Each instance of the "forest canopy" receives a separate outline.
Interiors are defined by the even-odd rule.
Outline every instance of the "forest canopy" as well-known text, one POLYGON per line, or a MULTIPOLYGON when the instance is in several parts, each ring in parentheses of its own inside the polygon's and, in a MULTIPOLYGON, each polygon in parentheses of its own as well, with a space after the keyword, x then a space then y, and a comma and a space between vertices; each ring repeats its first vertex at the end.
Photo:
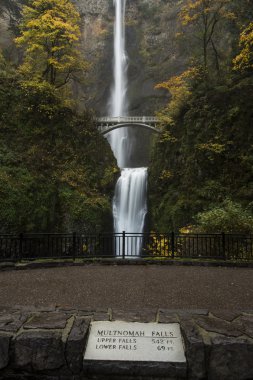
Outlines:
MULTIPOLYGON (((73 96, 73 78, 77 73, 80 79, 88 68, 80 49, 80 15, 70 0, 30 0, 21 10, 22 20, 17 26, 15 41, 24 58, 18 63, 11 61, 0 51, 0 177, 1 181, 0 200, 0 232, 32 232, 99 231, 111 223, 111 208, 110 199, 114 181, 114 176, 117 171, 113 156, 104 138, 99 135, 90 111, 78 112, 73 96)), ((8 2, 8 8, 12 4, 8 2)))
MULTIPOLYGON (((107 64, 101 49, 92 54, 101 63, 94 69, 95 63, 85 57, 82 43, 81 16, 74 2, 67 0, 8 0, 0 3, 0 17, 7 17, 9 21, 9 32, 15 44, 9 49, 0 49, 0 174, 2 185, 0 191, 0 219, 2 232, 63 231, 89 231, 111 229, 111 200, 117 172, 116 162, 105 139, 100 136, 93 121, 93 115, 82 99, 92 97, 88 92, 102 86, 105 78, 96 81, 94 74, 107 64)), ((252 232, 253 194, 253 113, 252 105, 253 89, 253 9, 251 0, 185 0, 171 3, 165 1, 137 6, 139 12, 143 12, 143 22, 148 24, 147 33, 138 52, 143 56, 151 74, 155 71, 149 60, 153 53, 157 60, 159 51, 156 45, 159 35, 152 32, 159 20, 160 5, 164 3, 163 12, 171 7, 176 26, 174 36, 161 29, 159 33, 173 39, 172 51, 166 52, 167 57, 174 57, 176 49, 183 53, 178 68, 171 58, 169 69, 164 73, 166 62, 161 62, 161 72, 163 76, 156 84, 157 93, 162 99, 166 91, 168 102, 162 109, 157 109, 157 114, 161 121, 163 132, 156 142, 150 164, 149 191, 150 229, 161 231, 206 231, 252 232), (149 49, 144 50, 145 42, 150 44, 149 49)), ((93 32, 102 47, 108 46, 108 31, 100 21, 95 23, 93 32)), ((135 26, 136 19, 128 19, 128 38, 141 36, 136 31, 141 25, 135 26)), ((144 99, 148 79, 143 89, 139 90, 137 81, 133 84, 132 92, 139 92, 144 99)), ((133 78, 136 67, 129 58, 129 77, 133 78)), ((107 95, 105 90, 100 97, 107 95)))
POLYGON ((187 0, 179 12, 178 16, 181 24, 179 38, 192 46, 188 54, 188 68, 179 74, 157 84, 156 89, 165 89, 170 95, 170 100, 166 107, 158 112, 164 128, 162 137, 158 141, 153 152, 150 181, 150 195, 152 226, 159 231, 178 230, 193 232, 232 232, 253 233, 253 109, 252 105, 253 89, 253 31, 252 27, 253 11, 251 2, 246 0, 242 2, 222 0, 187 0))

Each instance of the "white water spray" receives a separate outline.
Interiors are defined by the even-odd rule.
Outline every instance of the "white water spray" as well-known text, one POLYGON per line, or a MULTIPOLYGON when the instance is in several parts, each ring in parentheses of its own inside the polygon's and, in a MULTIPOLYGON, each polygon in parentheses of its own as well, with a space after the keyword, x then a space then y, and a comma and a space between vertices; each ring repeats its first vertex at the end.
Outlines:
MULTIPOLYGON (((147 211, 146 195, 147 189, 147 168, 126 168, 131 152, 131 137, 127 128, 119 128, 109 134, 108 139, 118 163, 118 166, 122 169, 120 177, 116 185, 113 203, 114 229, 115 233, 122 233, 123 230, 127 233, 142 233, 144 228, 145 218, 147 211)), ((115 10, 114 39, 114 83, 111 96, 110 105, 110 113, 112 117, 125 116, 128 114, 127 91, 127 56, 125 48, 125 10, 126 0, 114 0, 115 10)), ((138 237, 136 238, 130 238, 126 243, 126 255, 131 256, 139 255, 141 249, 142 239, 138 237)), ((120 255, 122 251, 122 247, 120 243, 116 247, 116 254, 120 255)))

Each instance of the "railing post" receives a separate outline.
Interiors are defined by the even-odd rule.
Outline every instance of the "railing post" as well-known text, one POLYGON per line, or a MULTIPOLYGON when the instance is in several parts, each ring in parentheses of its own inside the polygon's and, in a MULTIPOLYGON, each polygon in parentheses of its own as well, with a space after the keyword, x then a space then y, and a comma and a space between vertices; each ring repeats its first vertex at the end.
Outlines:
POLYGON ((73 232, 72 237, 73 254, 73 258, 75 258, 76 254, 76 232, 73 232))
POLYGON ((222 237, 222 249, 223 259, 226 260, 226 243, 225 234, 223 231, 221 235, 222 237))
POLYGON ((175 251, 175 234, 173 231, 171 234, 171 247, 172 255, 172 259, 174 259, 175 251))
POLYGON ((22 258, 23 250, 23 245, 24 235, 25 234, 21 233, 19 235, 19 254, 18 252, 19 258, 23 259, 22 258))
POLYGON ((125 237, 126 234, 124 230, 122 233, 122 240, 123 238, 122 245, 122 259, 125 259, 125 239, 126 235, 125 237))

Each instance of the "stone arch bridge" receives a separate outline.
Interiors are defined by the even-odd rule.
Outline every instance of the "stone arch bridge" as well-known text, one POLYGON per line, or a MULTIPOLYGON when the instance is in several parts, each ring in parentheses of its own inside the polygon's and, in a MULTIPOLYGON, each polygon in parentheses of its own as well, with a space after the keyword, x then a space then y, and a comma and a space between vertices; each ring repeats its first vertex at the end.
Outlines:
POLYGON ((127 117, 123 116, 124 117, 100 117, 96 119, 96 123, 98 128, 102 135, 105 135, 110 132, 117 129, 125 127, 135 127, 147 129, 153 132, 157 133, 161 133, 161 129, 159 129, 159 119, 155 117, 147 116, 131 116, 127 117))

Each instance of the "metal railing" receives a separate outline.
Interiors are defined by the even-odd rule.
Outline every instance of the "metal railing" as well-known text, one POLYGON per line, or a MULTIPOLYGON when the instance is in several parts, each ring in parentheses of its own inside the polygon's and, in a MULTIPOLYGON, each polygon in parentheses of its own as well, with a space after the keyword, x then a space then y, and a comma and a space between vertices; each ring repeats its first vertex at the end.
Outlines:
POLYGON ((73 233, 71 234, 56 234, 48 233, 11 235, 13 234, 0 234, 0 261, 16 261, 24 259, 65 258, 113 258, 124 259, 129 258, 158 259, 204 259, 246 261, 253 260, 253 235, 227 234, 176 234, 172 232, 168 234, 152 233, 145 233, 141 234, 123 232, 118 234, 112 233, 107 233, 90 235, 73 233))
POLYGON ((96 119, 96 122, 98 130, 103 134, 110 132, 115 129, 125 127, 133 127, 138 128, 142 127, 154 131, 152 132, 161 133, 161 131, 159 127, 159 119, 155 117, 151 116, 134 116, 126 117, 128 116, 124 116, 122 117, 101 117, 96 119))
POLYGON ((157 117, 151 116, 130 116, 112 117, 107 116, 105 117, 100 117, 95 120, 99 123, 115 124, 120 123, 132 123, 136 122, 141 123, 159 123, 159 119, 157 117))

